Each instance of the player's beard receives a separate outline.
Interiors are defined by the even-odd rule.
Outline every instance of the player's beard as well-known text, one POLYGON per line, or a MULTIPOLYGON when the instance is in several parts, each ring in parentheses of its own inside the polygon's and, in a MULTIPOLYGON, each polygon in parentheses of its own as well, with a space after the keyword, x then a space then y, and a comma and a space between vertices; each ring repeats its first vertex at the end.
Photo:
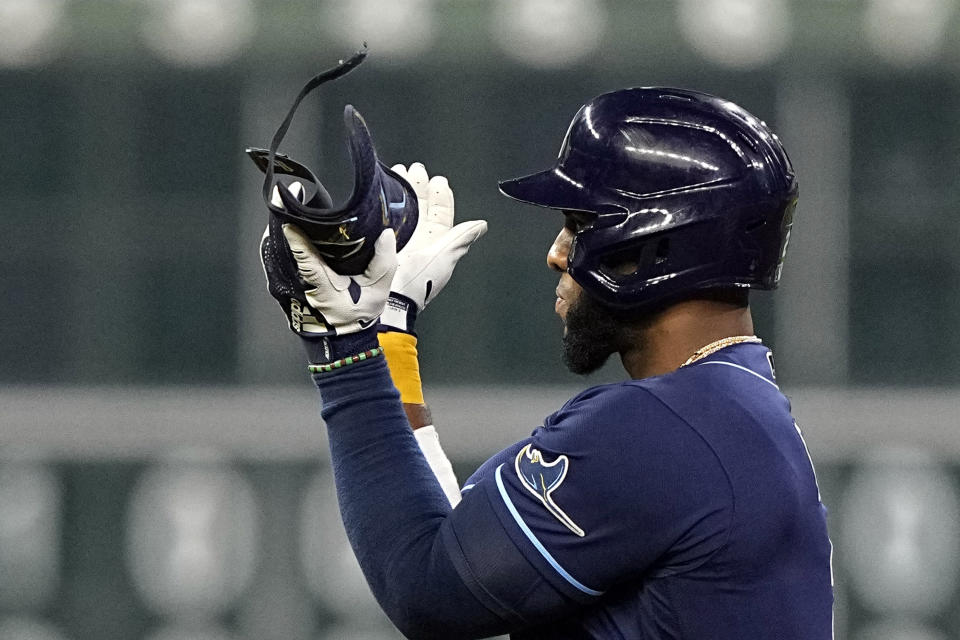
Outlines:
POLYGON ((575 374, 584 375, 594 372, 606 362, 610 355, 618 351, 623 341, 625 327, 622 321, 617 319, 612 312, 584 291, 576 299, 569 307, 565 319, 565 330, 562 340, 562 354, 563 360, 568 369, 575 374))

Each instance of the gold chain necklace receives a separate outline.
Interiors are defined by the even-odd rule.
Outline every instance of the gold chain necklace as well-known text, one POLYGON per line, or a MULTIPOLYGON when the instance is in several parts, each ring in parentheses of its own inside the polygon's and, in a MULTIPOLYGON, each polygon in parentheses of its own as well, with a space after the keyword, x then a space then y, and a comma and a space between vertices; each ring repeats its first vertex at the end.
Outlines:
POLYGON ((681 367, 689 365, 710 355, 724 348, 735 344, 746 343, 762 343, 761 339, 756 336, 732 336, 723 338, 710 343, 698 349, 681 365, 681 367))

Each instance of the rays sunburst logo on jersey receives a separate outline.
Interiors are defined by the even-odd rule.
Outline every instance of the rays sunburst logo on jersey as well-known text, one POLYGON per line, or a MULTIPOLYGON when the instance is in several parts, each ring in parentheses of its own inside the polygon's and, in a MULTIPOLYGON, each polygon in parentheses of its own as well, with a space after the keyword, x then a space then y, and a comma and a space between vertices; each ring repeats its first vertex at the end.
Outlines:
POLYGON ((567 474, 570 464, 567 455, 560 455, 553 461, 548 463, 544 460, 540 451, 527 444, 519 452, 515 460, 515 470, 523 486, 541 502, 542 502, 549 512, 571 531, 582 538, 585 534, 584 530, 575 523, 554 501, 551 495, 563 482, 567 474))

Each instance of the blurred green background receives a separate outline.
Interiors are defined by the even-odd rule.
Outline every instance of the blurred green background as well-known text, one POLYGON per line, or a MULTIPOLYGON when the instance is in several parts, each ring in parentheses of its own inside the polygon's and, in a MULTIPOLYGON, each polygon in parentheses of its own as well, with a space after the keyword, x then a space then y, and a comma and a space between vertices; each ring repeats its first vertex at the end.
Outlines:
MULTIPOLYGON (((757 332, 777 354, 778 374, 799 416, 822 477, 838 556, 839 638, 905 640, 960 638, 956 588, 960 550, 956 465, 960 458, 960 224, 960 1, 938 0, 0 0, 0 489, 0 578, 17 597, 0 590, 0 640, 81 639, 392 638, 368 603, 352 611, 318 588, 284 578, 319 560, 297 557, 307 483, 326 456, 300 350, 264 285, 256 249, 266 220, 259 172, 243 153, 245 146, 266 146, 303 81, 369 42, 371 56, 358 70, 307 98, 281 150, 311 166, 339 202, 352 187, 341 112, 348 102, 363 112, 386 163, 418 161, 448 177, 457 197, 457 219, 487 218, 491 229, 461 263, 452 282, 418 323, 423 377, 445 440, 463 475, 495 449, 523 436, 551 406, 579 388, 623 376, 615 362, 585 381, 562 370, 553 304, 556 276, 545 267, 545 253, 561 222, 555 214, 509 201, 497 193, 497 181, 550 166, 571 116, 593 95, 625 86, 671 85, 708 91, 732 99, 772 125, 786 144, 799 174, 801 197, 781 290, 752 296, 757 332), (197 611, 145 585, 135 567, 168 566, 191 534, 215 548, 248 520, 219 515, 235 509, 264 524, 261 538, 226 546, 254 565, 233 582, 171 573, 166 587, 197 578, 197 611), (237 473, 252 487, 239 498, 218 488, 237 473), (196 491, 170 485, 183 465, 196 472, 196 491), (133 513, 155 500, 158 521, 135 526, 133 513)), ((349 566, 329 570, 332 584, 357 576, 349 566)), ((213 573, 234 564, 207 550, 213 573)), ((333 506, 324 535, 339 540, 333 506)))

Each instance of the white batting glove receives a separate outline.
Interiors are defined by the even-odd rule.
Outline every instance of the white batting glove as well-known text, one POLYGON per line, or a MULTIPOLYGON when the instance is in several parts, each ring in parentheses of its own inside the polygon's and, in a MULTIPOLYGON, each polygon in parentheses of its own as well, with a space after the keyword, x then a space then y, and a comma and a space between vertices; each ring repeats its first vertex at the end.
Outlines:
POLYGON ((352 276, 340 275, 328 266, 306 234, 293 224, 283 224, 283 232, 297 265, 299 275, 304 284, 312 288, 304 288, 304 294, 310 306, 321 314, 325 323, 339 335, 355 333, 370 327, 377 321, 383 309, 390 290, 390 284, 397 269, 397 262, 394 231, 385 228, 375 244, 375 253, 363 274, 352 276))
POLYGON ((398 254, 398 267, 391 286, 389 299, 381 319, 382 328, 412 333, 416 314, 435 298, 448 282, 458 261, 487 230, 487 223, 483 220, 469 221, 454 226, 454 197, 446 178, 442 176, 429 177, 423 163, 414 163, 408 168, 398 163, 391 169, 407 180, 417 193, 420 216, 417 226, 409 242, 398 254))

